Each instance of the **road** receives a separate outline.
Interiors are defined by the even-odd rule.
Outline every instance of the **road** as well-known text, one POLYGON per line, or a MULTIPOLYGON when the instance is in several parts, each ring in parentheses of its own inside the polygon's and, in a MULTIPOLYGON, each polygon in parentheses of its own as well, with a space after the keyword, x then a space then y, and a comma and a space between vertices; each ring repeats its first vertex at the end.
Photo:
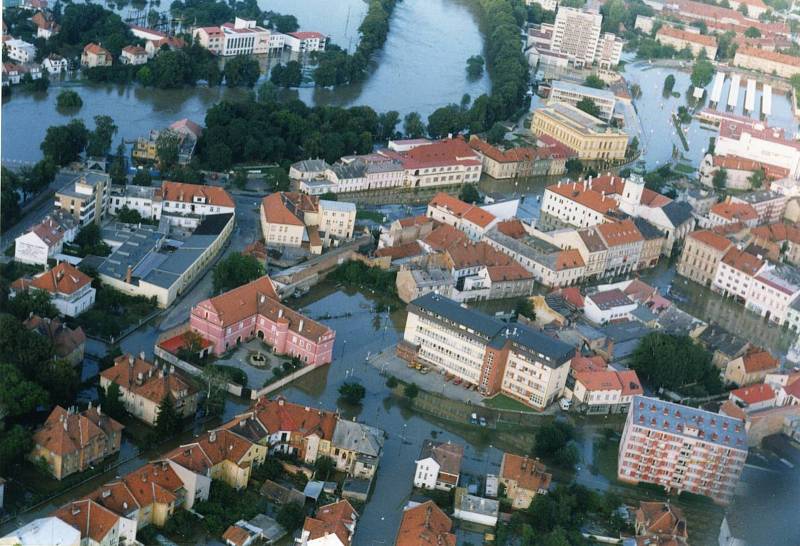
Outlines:
MULTIPOLYGON (((21 220, 0 236, 0 248, 5 249, 18 237, 26 232, 33 226, 41 222, 43 218, 53 210, 53 199, 49 198, 42 201, 39 205, 28 211, 26 211, 21 220)), ((45 192, 51 196, 57 191, 75 179, 78 173, 64 170, 58 173, 45 192)))

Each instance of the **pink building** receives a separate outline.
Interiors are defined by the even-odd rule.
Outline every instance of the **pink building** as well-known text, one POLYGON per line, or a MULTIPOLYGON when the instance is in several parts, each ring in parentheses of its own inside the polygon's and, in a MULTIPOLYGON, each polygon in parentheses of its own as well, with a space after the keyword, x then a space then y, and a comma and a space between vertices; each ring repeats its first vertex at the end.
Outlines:
POLYGON ((219 355, 240 343, 257 336, 270 346, 276 354, 284 354, 299 358, 302 362, 314 365, 322 365, 332 362, 335 331, 300 314, 279 302, 278 296, 272 283, 267 275, 256 280, 213 298, 202 301, 191 310, 190 327, 213 344, 213 353, 219 355))

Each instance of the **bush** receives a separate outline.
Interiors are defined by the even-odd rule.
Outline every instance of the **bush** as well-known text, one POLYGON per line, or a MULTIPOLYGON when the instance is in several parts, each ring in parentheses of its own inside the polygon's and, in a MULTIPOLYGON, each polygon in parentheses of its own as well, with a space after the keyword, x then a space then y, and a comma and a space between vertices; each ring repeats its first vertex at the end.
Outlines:
POLYGON ((360 404, 365 396, 366 390, 364 386, 355 382, 347 382, 339 387, 338 392, 342 399, 349 404, 354 405, 360 404))
POLYGON ((387 294, 396 297, 396 272, 387 271, 383 270, 378 267, 371 267, 359 261, 349 261, 339 266, 329 274, 329 279, 345 284, 357 286, 365 286, 374 289, 383 294, 387 294))
POLYGON ((57 97, 57 109, 79 109, 83 106, 83 102, 79 94, 73 90, 65 89, 60 92, 57 97))
POLYGON ((279 510, 276 516, 276 521, 285 529, 290 533, 292 533, 303 525, 305 514, 303 508, 296 504, 290 503, 292 504, 284 504, 279 510))
POLYGON ((418 386, 414 383, 410 383, 404 387, 404 396, 409 399, 412 400, 418 396, 419 390, 418 386))
POLYGON ((395 389, 398 386, 399 382, 396 377, 392 375, 391 377, 390 375, 386 381, 386 386, 391 389, 395 389))

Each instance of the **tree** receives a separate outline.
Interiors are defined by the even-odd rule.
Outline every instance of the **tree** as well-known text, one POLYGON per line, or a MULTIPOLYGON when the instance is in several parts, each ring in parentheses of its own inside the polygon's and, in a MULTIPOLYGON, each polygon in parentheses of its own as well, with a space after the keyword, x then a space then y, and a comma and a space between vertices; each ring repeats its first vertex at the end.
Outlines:
POLYGON ((718 371, 711 361, 711 354, 701 346, 697 344, 688 336, 678 336, 657 332, 653 332, 642 338, 632 355, 631 368, 635 370, 643 382, 655 390, 662 388, 675 390, 690 385, 709 394, 719 393, 722 389, 718 371))
POLYGON ((707 86, 711 82, 715 70, 713 65, 708 59, 698 59, 694 64, 691 75, 691 81, 693 86, 703 88, 707 86))
POLYGON ((56 165, 62 166, 79 159, 87 144, 89 136, 89 132, 83 123, 80 119, 73 119, 68 124, 59 126, 52 126, 47 129, 46 136, 40 147, 44 155, 54 161, 56 165))
POLYGON ((665 98, 670 96, 674 87, 675 83, 675 77, 673 74, 669 74, 665 79, 664 83, 663 88, 662 94, 665 98))
POLYGON ((20 169, 20 173, 22 180, 22 189, 28 195, 37 193, 42 190, 47 188, 53 181, 58 171, 58 167, 51 158, 46 157, 33 165, 33 167, 20 169))
POLYGON ((761 33, 758 28, 751 26, 745 30, 744 35, 749 38, 759 38, 761 37, 761 33))
POLYGON ((395 138, 397 134, 396 129, 397 126, 400 121, 400 116, 399 112, 392 110, 379 114, 379 131, 376 136, 377 140, 384 141, 395 138))
POLYGON ((747 5, 743 2, 741 3, 740 3, 737 9, 737 11, 738 11, 746 17, 748 16, 748 9, 747 5))
POLYGON ((472 79, 476 79, 480 77, 483 73, 485 63, 484 58, 480 55, 475 55, 467 58, 467 68, 466 68, 468 76, 472 79))
POLYGON ((584 97, 577 102, 576 107, 581 110, 590 115, 597 118, 600 118, 602 114, 599 108, 593 100, 587 97, 584 97))
POLYGON ((475 185, 471 184, 464 184, 461 188, 459 195, 459 199, 467 203, 473 204, 480 201, 480 195, 475 185))
POLYGON ((748 179, 753 189, 757 189, 761 188, 763 184, 766 179, 766 175, 763 168, 759 168, 758 170, 754 171, 752 175, 748 179))
POLYGON ((394 389, 398 386, 399 382, 395 376, 392 375, 387 378, 386 382, 386 386, 390 389, 394 389))
POLYGON ((125 416, 126 412, 122 397, 120 386, 116 383, 111 382, 106 389, 104 389, 98 385, 98 394, 102 411, 106 414, 115 419, 119 419, 125 416))
POLYGON ((592 75, 588 75, 584 81, 584 85, 588 87, 599 89, 604 89, 606 86, 605 82, 599 77, 594 74, 590 74, 592 75))
POLYGON ((95 223, 90 223, 80 229, 72 243, 79 247, 81 256, 92 255, 104 256, 110 254, 110 247, 103 241, 101 231, 99 225, 95 223))
POLYGON ((421 116, 416 112, 409 112, 404 118, 404 133, 407 138, 422 138, 426 133, 426 129, 425 125, 422 121, 421 116))
POLYGON ((91 157, 103 157, 107 155, 111 147, 113 137, 119 129, 111 117, 106 115, 99 115, 94 117, 96 128, 89 135, 86 151, 87 155, 91 157))
POLYGON ((631 140, 628 146, 627 153, 629 157, 633 157, 637 155, 639 151, 640 142, 638 136, 634 136, 631 140))
POLYGON ((3 424, 0 420, 0 474, 7 475, 12 465, 21 462, 31 451, 33 447, 33 440, 30 432, 20 425, 15 425, 8 431, 3 430, 3 424))
POLYGON ((132 181, 132 185, 145 186, 150 186, 152 182, 151 175, 147 169, 138 169, 134 175, 132 181))
POLYGON ((315 477, 323 480, 324 481, 328 480, 332 472, 334 472, 336 468, 336 464, 332 458, 328 456, 319 456, 314 463, 315 477))
POLYGON ((712 178, 712 184, 715 189, 720 190, 724 189, 727 184, 727 170, 723 168, 719 168, 714 174, 712 178))
POLYGON ((641 85, 635 83, 631 85, 630 90, 631 95, 634 100, 639 99, 642 95, 641 85))
POLYGON ((270 80, 274 85, 282 87, 298 87, 302 81, 302 68, 299 62, 295 61, 289 61, 286 65, 278 64, 274 66, 270 74, 270 80))
POLYGON ((118 211, 116 216, 118 221, 123 223, 132 224, 137 224, 142 222, 142 217, 140 213, 135 209, 130 209, 126 204, 121 207, 118 211))
POLYGON ((583 171, 584 167, 582 162, 576 158, 570 158, 565 163, 565 167, 568 175, 574 177, 580 175, 583 171))
POLYGON ((286 530, 290 533, 292 533, 303 525, 305 519, 305 515, 303 509, 300 505, 293 503, 285 503, 278 511, 276 517, 276 521, 286 530))
POLYGON ((155 436, 157 440, 165 440, 173 436, 180 431, 181 423, 181 418, 176 409, 171 394, 167 393, 164 397, 159 405, 155 426, 155 436))
POLYGON ((75 110, 79 109, 83 106, 83 102, 80 96, 76 91, 69 89, 63 89, 58 95, 56 100, 57 108, 60 110, 75 109, 75 110))
POLYGON ((160 131, 156 141, 156 153, 160 170, 168 170, 177 164, 179 156, 181 138, 177 132, 170 129, 160 131))
POLYGON ((26 379, 24 375, 13 365, 2 363, 0 367, 0 375, 3 379, 0 383, 0 423, 6 417, 24 415, 32 412, 39 406, 45 406, 48 402, 48 394, 38 383, 26 379))
POLYGON ((453 134, 459 133, 465 126, 465 118, 459 106, 455 104, 451 104, 446 106, 438 108, 428 117, 428 133, 433 138, 443 138, 453 134))
POLYGON ((493 126, 486 133, 486 139, 488 143, 494 144, 498 144, 504 141, 506 132, 506 126, 500 122, 495 122, 493 126))
POLYGON ((127 164, 125 154, 126 150, 124 142, 120 142, 117 148, 116 153, 109 167, 109 173, 112 185, 123 185, 127 183, 127 164))
POLYGON ((536 456, 550 458, 554 456, 568 444, 574 437, 574 428, 566 422, 556 421, 544 425, 537 429, 535 436, 535 447, 534 452, 536 456))
POLYGON ((226 61, 224 69, 224 73, 226 85, 230 87, 253 87, 257 81, 260 75, 260 70, 258 61, 247 56, 241 55, 226 61))
POLYGON ((354 405, 360 404, 365 396, 366 390, 364 386, 355 382, 346 382, 339 387, 338 392, 342 399, 349 404, 354 405))
POLYGON ((518 316, 523 316, 528 319, 532 321, 536 319, 536 314, 531 299, 526 297, 521 297, 516 300, 514 309, 514 313, 518 316))
POLYGON ((418 396, 419 390, 418 386, 414 383, 409 383, 404 388, 404 396, 409 399, 412 400, 418 396))
POLYGON ((7 302, 6 310, 20 320, 26 320, 32 315, 36 315, 43 317, 53 318, 59 316, 59 311, 52 303, 50 293, 42 290, 28 290, 17 294, 15 297, 7 302))
POLYGON ((225 292, 254 280, 264 275, 265 273, 263 264, 252 256, 247 256, 237 253, 233 253, 222 260, 216 265, 213 271, 213 288, 215 293, 220 293, 225 292))

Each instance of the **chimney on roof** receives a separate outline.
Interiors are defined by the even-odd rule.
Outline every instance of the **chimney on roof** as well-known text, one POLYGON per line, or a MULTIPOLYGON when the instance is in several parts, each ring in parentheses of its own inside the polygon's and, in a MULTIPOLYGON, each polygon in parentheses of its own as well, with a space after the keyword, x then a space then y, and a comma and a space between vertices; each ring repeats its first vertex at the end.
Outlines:
POLYGON ((101 409, 101 405, 99 403, 96 408, 98 415, 102 415, 101 409))
POLYGON ((282 318, 283 316, 283 308, 279 308, 278 313, 278 318, 282 318))
POLYGON ((142 351, 139 353, 139 357, 141 360, 145 360, 145 353, 146 352, 142 351))
POLYGON ((132 268, 129 263, 126 271, 125 280, 126 284, 130 284, 131 283, 132 275, 132 268))
POLYGON ((301 319, 299 323, 298 332, 300 332, 302 333, 304 325, 304 319, 301 319))
POLYGON ((68 420, 69 419, 65 418, 63 420, 63 427, 65 431, 68 431, 68 420))
POLYGON ((132 355, 130 354, 128 354, 128 362, 130 366, 133 366, 134 362, 134 359, 132 355))
POLYGON ((216 441, 216 431, 213 431, 213 430, 209 432, 209 436, 208 436, 210 444, 216 441))
POLYGON ((139 372, 137 375, 137 382, 136 380, 137 385, 139 385, 143 384, 144 377, 142 372, 139 372))

